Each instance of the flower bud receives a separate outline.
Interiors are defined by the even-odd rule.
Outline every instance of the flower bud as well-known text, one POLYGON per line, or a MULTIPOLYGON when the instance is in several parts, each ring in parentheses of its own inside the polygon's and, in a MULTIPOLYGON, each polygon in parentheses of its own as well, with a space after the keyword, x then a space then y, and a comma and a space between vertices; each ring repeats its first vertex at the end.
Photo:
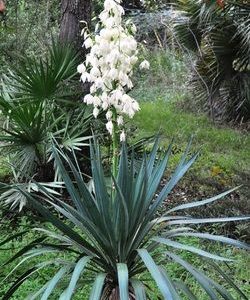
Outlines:
POLYGON ((86 70, 86 68, 84 64, 80 64, 79 66, 78 64, 77 71, 79 73, 84 73, 86 70))
POLYGON ((93 42, 91 38, 89 37, 84 41, 84 45, 86 49, 87 49, 93 46, 93 42))
POLYGON ((106 114, 107 121, 108 119, 110 121, 112 118, 112 111, 108 110, 106 114))
POLYGON ((145 60, 142 62, 141 63, 139 67, 141 69, 149 69, 150 67, 150 63, 146 60, 145 60))
POLYGON ((93 115, 96 119, 99 113, 99 109, 96 107, 94 107, 93 114, 93 115))
POLYGON ((123 124, 123 117, 122 116, 118 116, 117 121, 118 126, 124 125, 123 124))
POLYGON ((106 128, 110 134, 111 136, 113 132, 113 125, 112 121, 108 121, 106 124, 106 128))
POLYGON ((126 138, 126 136, 124 131, 123 129, 120 135, 120 140, 121 142, 125 142, 126 138))

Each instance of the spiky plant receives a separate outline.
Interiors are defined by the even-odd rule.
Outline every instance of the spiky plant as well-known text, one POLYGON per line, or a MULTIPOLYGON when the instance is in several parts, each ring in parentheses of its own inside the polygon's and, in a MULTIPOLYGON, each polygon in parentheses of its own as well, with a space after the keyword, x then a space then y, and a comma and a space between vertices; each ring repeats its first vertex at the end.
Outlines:
POLYGON ((179 163, 166 185, 159 191, 160 182, 168 164, 171 151, 171 145, 163 156, 157 157, 158 142, 156 142, 150 155, 144 157, 137 172, 134 167, 134 161, 133 154, 129 164, 126 146, 122 147, 117 178, 113 178, 113 187, 108 186, 103 170, 100 151, 98 147, 91 147, 92 166, 94 189, 91 193, 78 168, 77 161, 73 162, 59 149, 54 148, 54 155, 72 203, 68 204, 56 196, 48 195, 47 202, 50 207, 46 207, 31 195, 22 190, 31 206, 35 209, 57 228, 57 232, 43 228, 35 229, 41 232, 42 236, 34 240, 10 260, 24 257, 15 269, 19 267, 34 257, 40 257, 40 262, 36 265, 31 265, 14 283, 2 298, 4 300, 10 299, 13 294, 23 282, 43 268, 54 266, 56 270, 54 276, 27 299, 49 299, 52 294, 58 299, 65 300, 71 299, 78 288, 82 289, 87 285, 92 285, 89 299, 95 300, 102 299, 118 300, 139 299, 144 300, 149 299, 150 290, 145 276, 150 275, 157 285, 162 298, 167 300, 180 299, 183 292, 188 299, 197 299, 194 292, 179 278, 171 278, 168 272, 168 261, 178 264, 192 276, 204 290, 210 299, 233 299, 227 290, 182 257, 180 251, 188 251, 208 260, 210 265, 216 268, 220 275, 230 283, 243 299, 248 299, 232 282, 213 261, 227 261, 231 260, 184 243, 181 237, 193 237, 225 243, 238 247, 249 249, 248 245, 226 237, 199 232, 197 226, 201 224, 249 219, 249 217, 209 218, 196 219, 188 216, 182 212, 198 206, 210 204, 229 194, 232 190, 208 199, 180 205, 167 211, 162 215, 157 214, 163 202, 172 190, 196 159, 197 154, 188 157, 190 146, 188 146, 179 163), (71 177, 66 169, 65 164, 69 165, 71 177), (50 254, 55 257, 49 257, 45 254, 50 254))
POLYGON ((9 74, 11 80, 8 84, 15 88, 14 98, 20 98, 26 100, 43 100, 48 99, 52 100, 65 97, 69 94, 69 84, 65 90, 65 84, 71 80, 76 74, 76 68, 79 62, 79 58, 73 47, 69 44, 63 44, 59 42, 53 41, 51 46, 48 48, 48 52, 43 59, 35 56, 24 56, 16 67, 14 67, 13 73, 9 74))
POLYGON ((178 22, 175 28, 177 37, 182 44, 189 49, 196 51, 197 55, 197 60, 195 64, 196 71, 193 74, 192 78, 193 90, 196 97, 201 103, 205 102, 213 118, 218 117, 229 121, 233 120, 244 122, 250 119, 250 23, 249 18, 250 10, 250 6, 248 2, 243 0, 207 1, 179 0, 177 6, 186 16, 178 22))

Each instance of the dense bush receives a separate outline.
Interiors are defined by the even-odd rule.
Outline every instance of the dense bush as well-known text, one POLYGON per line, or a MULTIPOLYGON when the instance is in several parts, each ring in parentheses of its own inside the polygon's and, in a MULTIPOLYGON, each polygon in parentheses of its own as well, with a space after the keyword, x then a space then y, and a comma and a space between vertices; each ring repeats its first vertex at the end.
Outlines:
POLYGON ((176 13, 172 9, 168 8, 169 9, 165 9, 149 12, 141 11, 137 11, 130 14, 130 18, 134 21, 133 22, 137 27, 137 32, 136 36, 137 40, 148 48, 163 48, 170 47, 175 48, 176 46, 175 40, 172 35, 172 30, 171 32, 172 25, 176 17, 176 13))
POLYGON ((56 34, 59 29, 59 15, 60 11, 59 6, 59 1, 55 0, 45 1, 39 1, 33 0, 27 1, 23 0, 19 1, 13 0, 8 0, 6 4, 6 9, 3 15, 0 14, 0 51, 1 55, 0 58, 1 72, 3 72, 9 67, 14 64, 17 64, 19 60, 24 54, 28 55, 32 54, 41 55, 45 53, 48 46, 51 42, 51 36, 56 34))

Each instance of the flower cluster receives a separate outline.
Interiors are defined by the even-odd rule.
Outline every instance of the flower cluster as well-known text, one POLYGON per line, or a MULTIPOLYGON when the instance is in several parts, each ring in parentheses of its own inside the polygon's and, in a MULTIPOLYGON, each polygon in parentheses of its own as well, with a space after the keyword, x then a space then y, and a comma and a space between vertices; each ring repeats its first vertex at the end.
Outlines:
MULTIPOLYGON (((128 21, 123 27, 122 18, 124 11, 120 4, 121 0, 105 0, 104 5, 104 9, 99 16, 100 20, 96 28, 96 34, 92 37, 85 29, 84 34, 84 44, 85 48, 90 50, 86 57, 86 62, 78 66, 78 71, 81 75, 81 82, 90 82, 90 93, 84 97, 84 102, 94 106, 93 115, 97 117, 101 109, 106 112, 107 123, 106 128, 112 136, 114 129, 114 122, 119 126, 123 126, 123 115, 128 115, 131 119, 139 109, 138 102, 126 93, 133 88, 133 84, 130 78, 133 72, 133 68, 138 60, 138 56, 137 43, 134 37, 136 30, 135 26, 128 21)), ((149 62, 143 61, 139 68, 149 68, 149 62)), ((120 136, 120 140, 124 140, 126 135, 122 132, 120 136)))

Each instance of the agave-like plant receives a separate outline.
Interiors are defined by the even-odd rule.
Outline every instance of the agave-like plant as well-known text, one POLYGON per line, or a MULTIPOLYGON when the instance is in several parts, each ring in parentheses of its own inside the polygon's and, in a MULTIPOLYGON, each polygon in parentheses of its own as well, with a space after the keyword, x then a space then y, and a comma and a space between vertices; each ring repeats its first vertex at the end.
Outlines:
POLYGON ((203 103, 205 102, 213 118, 217 117, 227 120, 248 121, 250 117, 250 92, 249 88, 250 84, 250 23, 249 19, 250 9, 249 3, 243 0, 207 1, 178 0, 176 5, 179 10, 183 11, 185 17, 177 21, 175 28, 176 35, 183 46, 197 53, 197 58, 191 82, 196 99, 203 103))
POLYGON ((174 172, 166 185, 159 191, 160 182, 166 170, 171 152, 171 145, 163 156, 157 156, 158 141, 156 142, 150 154, 145 155, 138 171, 134 167, 134 159, 133 154, 129 161, 126 145, 122 145, 117 178, 112 178, 113 186, 108 185, 104 173, 99 147, 91 147, 92 168, 94 189, 90 191, 81 174, 76 161, 72 161, 58 148, 54 148, 54 155, 72 203, 71 205, 54 196, 49 194, 46 200, 49 207, 44 205, 30 194, 22 191, 31 206, 35 209, 57 228, 57 231, 49 230, 42 228, 38 229, 42 235, 17 253, 11 260, 25 256, 15 269, 35 257, 40 257, 41 261, 24 272, 14 283, 2 298, 4 300, 10 299, 13 294, 23 282, 43 268, 54 265, 57 270, 52 278, 36 291, 28 299, 48 299, 54 292, 60 300, 72 299, 76 290, 92 283, 89 299, 95 300, 102 299, 122 300, 135 299, 145 300, 149 298, 150 289, 144 275, 149 274, 154 279, 162 298, 168 300, 179 300, 184 293, 188 299, 196 300, 198 299, 185 283, 178 278, 171 278, 168 272, 168 261, 175 262, 192 275, 204 290, 210 299, 222 299, 232 300, 233 298, 226 289, 182 257, 180 251, 188 251, 209 260, 223 278, 227 280, 243 299, 248 299, 213 261, 229 261, 229 259, 183 243, 180 237, 194 237, 228 244, 245 249, 249 249, 248 245, 230 238, 200 232, 196 230, 196 225, 208 223, 233 221, 250 219, 247 217, 207 218, 195 219, 181 212, 198 206, 207 205, 222 198, 233 191, 228 191, 209 199, 179 205, 167 211, 161 216, 157 213, 163 202, 172 190, 196 159, 197 154, 189 157, 190 144, 187 148, 174 172), (46 259, 48 252, 55 258, 50 257, 46 259), (70 172, 65 168, 66 164, 70 167, 70 172), (51 212, 54 207, 55 213, 51 212), (59 258, 62 253, 63 259, 59 258))

